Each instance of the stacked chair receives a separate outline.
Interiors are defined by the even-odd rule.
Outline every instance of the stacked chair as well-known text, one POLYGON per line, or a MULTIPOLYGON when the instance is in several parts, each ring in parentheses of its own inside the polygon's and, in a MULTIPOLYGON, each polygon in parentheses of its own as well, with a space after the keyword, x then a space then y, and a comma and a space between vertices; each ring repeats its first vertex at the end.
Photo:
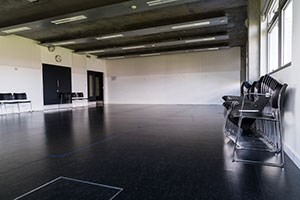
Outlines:
POLYGON ((244 82, 241 87, 241 96, 223 96, 224 104, 223 102, 225 116, 224 133, 234 143, 233 154, 233 161, 254 164, 261 164, 271 166, 282 167, 284 164, 284 153, 282 147, 282 112, 284 96, 287 88, 287 84, 281 84, 276 80, 268 75, 266 75, 261 77, 258 81, 253 82, 252 84, 244 82))

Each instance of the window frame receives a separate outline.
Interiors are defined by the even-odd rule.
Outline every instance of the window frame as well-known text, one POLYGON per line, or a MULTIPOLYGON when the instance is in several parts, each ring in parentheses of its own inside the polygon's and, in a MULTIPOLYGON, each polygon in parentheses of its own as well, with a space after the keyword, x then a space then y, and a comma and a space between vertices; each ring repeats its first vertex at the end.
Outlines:
MULTIPOLYGON (((285 61, 284 52, 285 48, 284 43, 285 42, 284 37, 286 36, 284 36, 285 23, 284 16, 285 18, 284 12, 289 5, 293 6, 293 0, 287 0, 287 2, 286 0, 282 6, 281 15, 282 26, 281 29, 281 58, 280 63, 281 67, 287 66, 288 64, 288 66, 292 64, 292 57, 291 55, 290 61, 286 62, 283 61, 285 61)), ((292 20, 292 25, 293 23, 293 18, 292 20)), ((292 47, 292 42, 291 44, 291 49, 292 47)), ((293 7, 291 8, 293 9, 293 7)), ((293 10, 291 11, 293 12, 293 10)))
POLYGON ((283 69, 292 65, 292 59, 291 61, 284 64, 283 56, 284 50, 284 21, 283 17, 284 17, 283 13, 289 4, 293 4, 293 0, 278 0, 278 9, 274 14, 271 20, 269 18, 269 13, 273 11, 274 5, 275 4, 277 0, 272 0, 266 10, 267 30, 267 57, 268 55, 267 62, 267 72, 271 74, 283 69), (278 61, 278 68, 272 71, 270 71, 270 38, 269 34, 272 30, 276 24, 277 22, 278 24, 278 57, 277 55, 278 61))

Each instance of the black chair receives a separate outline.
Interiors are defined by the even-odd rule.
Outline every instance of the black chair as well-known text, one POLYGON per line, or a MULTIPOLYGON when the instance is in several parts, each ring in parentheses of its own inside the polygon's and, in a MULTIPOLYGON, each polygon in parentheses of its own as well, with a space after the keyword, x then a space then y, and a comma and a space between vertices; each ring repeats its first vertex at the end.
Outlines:
POLYGON ((79 92, 78 91, 77 96, 83 98, 84 96, 85 95, 81 92, 79 92))
POLYGON ((76 103, 75 105, 75 102, 82 102, 80 104, 81 106, 85 106, 84 101, 86 101, 89 99, 84 97, 84 93, 82 92, 77 92, 75 97, 72 97, 72 99, 74 103, 74 107, 77 107, 75 106, 79 104, 76 103))
POLYGON ((12 100, 13 98, 12 94, 10 93, 0 93, 0 99, 1 115, 2 115, 4 114, 3 110, 3 106, 5 108, 5 112, 6 114, 6 102, 12 100))
POLYGON ((13 97, 12 93, 0 93, 0 101, 11 100, 13 99, 13 97))
POLYGON ((13 93, 14 100, 26 100, 27 98, 27 97, 26 93, 13 93))
POLYGON ((76 98, 77 97, 77 93, 73 92, 72 92, 71 96, 73 97, 71 98, 76 98))
POLYGON ((18 105, 19 113, 20 111, 20 104, 22 104, 26 103, 30 104, 30 109, 32 113, 33 109, 32 111, 32 105, 31 100, 28 100, 27 98, 27 94, 25 93, 13 93, 13 96, 14 100, 18 105))
POLYGON ((61 92, 57 95, 59 95, 60 104, 71 103, 72 101, 71 95, 73 95, 69 92, 61 92))

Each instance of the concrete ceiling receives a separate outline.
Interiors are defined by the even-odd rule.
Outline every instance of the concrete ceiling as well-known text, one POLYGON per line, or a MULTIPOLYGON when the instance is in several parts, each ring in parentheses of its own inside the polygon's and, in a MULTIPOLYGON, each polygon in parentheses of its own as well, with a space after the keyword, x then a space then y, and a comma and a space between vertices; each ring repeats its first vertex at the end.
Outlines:
POLYGON ((223 46, 228 46, 232 47, 245 45, 247 41, 247 29, 245 25, 245 21, 247 17, 247 0, 180 0, 155 6, 148 6, 148 0, 74 0, 70 1, 54 0, 40 0, 36 2, 29 2, 32 0, 0 0, 0 35, 7 35, 6 30, 10 30, 15 28, 26 27, 31 29, 13 33, 14 34, 39 41, 42 45, 51 46, 54 44, 68 48, 77 52, 94 51, 99 50, 101 51, 93 54, 100 57, 129 56, 151 53, 179 51, 223 46), (215 24, 211 21, 210 25, 205 26, 197 26, 184 29, 171 29, 172 26, 179 25, 190 24, 196 21, 208 21, 208 19, 217 19, 226 17, 226 22, 215 24), (56 25, 52 21, 76 16, 86 16, 82 20, 56 25), (218 37, 216 36, 228 35, 225 39, 217 40, 205 40, 191 43, 177 42, 179 41, 191 40, 194 38, 205 38, 218 37), (153 45, 153 48, 137 48, 127 49, 126 47, 142 46, 152 44, 166 44, 170 41, 176 45, 160 46, 153 45), (121 34, 124 36, 107 39, 96 40, 95 38, 121 34), (131 8, 134 4, 137 8, 135 10, 131 8), (110 49, 108 52, 100 50, 110 49), (69 44, 63 44, 63 42, 69 42, 69 44), (111 51, 114 47, 117 50, 111 51))

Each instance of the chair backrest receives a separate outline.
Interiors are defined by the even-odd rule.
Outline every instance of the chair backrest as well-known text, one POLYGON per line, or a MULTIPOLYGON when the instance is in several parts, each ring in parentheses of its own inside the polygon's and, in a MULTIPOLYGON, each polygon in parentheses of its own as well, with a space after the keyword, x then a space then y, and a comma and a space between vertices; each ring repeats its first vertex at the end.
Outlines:
MULTIPOLYGON (((262 79, 261 88, 261 93, 268 93, 271 95, 270 100, 270 106, 277 109, 278 108, 280 107, 280 103, 277 101, 281 100, 279 99, 279 95, 281 90, 284 85, 280 84, 277 80, 268 75, 265 75, 263 81, 262 79)), ((287 86, 288 85, 284 86, 287 87, 287 86)))
POLYGON ((16 100, 23 100, 27 99, 27 97, 26 93, 13 93, 13 98, 16 100))
POLYGON ((240 92, 242 97, 245 93, 249 93, 248 92, 251 87, 251 84, 249 82, 245 81, 241 84, 241 91, 240 92))
POLYGON ((72 93, 72 97, 77 97, 77 93, 73 92, 72 93))
POLYGON ((78 97, 84 97, 84 94, 81 92, 79 92, 77 93, 78 97))
POLYGON ((282 110, 284 102, 284 98, 285 94, 286 91, 288 86, 287 84, 283 84, 283 85, 280 90, 278 96, 278 105, 277 105, 280 110, 282 110))
POLYGON ((0 100, 12 100, 13 98, 12 94, 10 93, 0 93, 0 100))
MULTIPOLYGON (((250 93, 260 93, 261 91, 261 84, 264 77, 263 75, 258 81, 254 81, 251 86, 249 90, 250 93)), ((250 94, 248 98, 250 99, 248 100, 254 101, 258 99, 257 95, 254 95, 250 94)))

